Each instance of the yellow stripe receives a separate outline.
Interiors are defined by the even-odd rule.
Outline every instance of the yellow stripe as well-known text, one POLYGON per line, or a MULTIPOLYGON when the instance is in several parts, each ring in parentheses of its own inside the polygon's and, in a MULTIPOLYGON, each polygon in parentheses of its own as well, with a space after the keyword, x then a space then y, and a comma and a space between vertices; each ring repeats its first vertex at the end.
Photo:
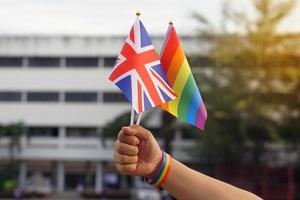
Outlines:
POLYGON ((176 79, 174 83, 173 88, 178 97, 178 98, 174 100, 169 102, 169 112, 175 116, 177 117, 178 115, 177 111, 179 102, 180 102, 181 95, 188 78, 190 73, 191 73, 186 57, 184 57, 184 60, 177 75, 176 79))

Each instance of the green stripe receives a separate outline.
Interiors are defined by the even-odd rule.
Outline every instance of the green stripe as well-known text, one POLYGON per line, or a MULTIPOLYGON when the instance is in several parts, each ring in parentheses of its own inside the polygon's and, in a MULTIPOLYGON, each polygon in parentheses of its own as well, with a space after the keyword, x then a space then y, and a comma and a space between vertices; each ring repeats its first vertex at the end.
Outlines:
POLYGON ((165 158, 165 162, 163 163, 163 167, 159 175, 155 181, 154 180, 152 184, 155 185, 160 181, 165 173, 167 166, 168 161, 168 157, 166 154, 165 158))
POLYGON ((186 120, 186 116, 188 108, 189 105, 192 97, 193 97, 194 91, 196 88, 195 81, 193 77, 192 73, 190 73, 187 81, 184 87, 184 89, 181 96, 177 112, 178 112, 178 117, 183 120, 186 120))

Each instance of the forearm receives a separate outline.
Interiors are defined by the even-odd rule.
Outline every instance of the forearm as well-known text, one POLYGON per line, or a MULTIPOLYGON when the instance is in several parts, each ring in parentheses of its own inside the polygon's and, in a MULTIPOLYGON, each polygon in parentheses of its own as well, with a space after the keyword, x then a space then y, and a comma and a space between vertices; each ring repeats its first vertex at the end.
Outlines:
POLYGON ((253 200, 259 200, 260 198, 248 192, 223 182, 207 176, 191 169, 182 164, 174 159, 172 159, 171 164, 171 170, 166 181, 163 186, 169 192, 178 199, 201 200, 230 200, 234 199, 253 200))

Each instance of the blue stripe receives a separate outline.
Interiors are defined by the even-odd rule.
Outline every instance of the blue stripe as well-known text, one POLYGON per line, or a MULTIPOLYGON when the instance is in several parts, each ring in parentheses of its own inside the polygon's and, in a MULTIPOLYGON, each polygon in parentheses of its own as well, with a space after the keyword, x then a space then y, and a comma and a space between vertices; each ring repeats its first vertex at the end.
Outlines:
POLYGON ((195 125, 196 125, 196 117, 201 104, 202 100, 200 93, 198 89, 195 89, 194 93, 189 103, 189 105, 187 111, 186 118, 187 122, 192 124, 195 125))
POLYGON ((160 87, 159 90, 162 95, 165 102, 167 102, 171 100, 171 99, 160 87))
POLYGON ((144 93, 146 92, 143 92, 144 102, 143 101, 145 110, 152 108, 152 106, 146 94, 144 93))
POLYGON ((140 20, 139 23, 140 21, 140 25, 141 41, 141 47, 143 47, 147 46, 152 45, 151 41, 147 32, 144 26, 140 20))
POLYGON ((116 84, 127 98, 129 102, 132 102, 132 96, 131 81, 131 77, 129 76, 126 77, 117 82, 116 83, 116 84))
POLYGON ((159 76, 167 83, 169 83, 167 79, 166 74, 163 69, 161 64, 156 65, 152 66, 153 70, 158 73, 159 76))

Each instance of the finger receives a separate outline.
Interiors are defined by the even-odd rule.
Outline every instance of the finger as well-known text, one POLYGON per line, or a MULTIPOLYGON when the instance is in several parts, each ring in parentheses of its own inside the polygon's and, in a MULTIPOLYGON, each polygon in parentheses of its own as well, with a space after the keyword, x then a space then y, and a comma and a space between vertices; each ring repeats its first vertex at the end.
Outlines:
POLYGON ((121 131, 124 135, 125 134, 129 136, 133 136, 136 135, 137 131, 138 130, 136 130, 130 126, 126 126, 128 127, 122 127, 121 131))
POLYGON ((121 133, 121 134, 118 135, 118 139, 120 142, 135 146, 139 145, 140 144, 140 140, 135 136, 129 136, 121 133))
POLYGON ((133 164, 138 162, 138 156, 129 156, 121 154, 120 155, 117 151, 114 155, 114 159, 116 163, 123 164, 133 164))
POLYGON ((138 153, 138 148, 139 147, 130 145, 120 142, 118 139, 117 142, 115 144, 115 149, 117 153, 118 151, 118 153, 130 156, 136 156, 138 153))
POLYGON ((138 125, 132 125, 128 127, 123 127, 122 130, 123 133, 127 135, 133 136, 137 136, 139 139, 146 140, 151 136, 151 132, 138 125))
POLYGON ((136 169, 136 166, 138 165, 134 164, 128 164, 122 165, 124 164, 118 164, 117 162, 116 167, 116 169, 121 173, 127 175, 132 175, 136 169))

